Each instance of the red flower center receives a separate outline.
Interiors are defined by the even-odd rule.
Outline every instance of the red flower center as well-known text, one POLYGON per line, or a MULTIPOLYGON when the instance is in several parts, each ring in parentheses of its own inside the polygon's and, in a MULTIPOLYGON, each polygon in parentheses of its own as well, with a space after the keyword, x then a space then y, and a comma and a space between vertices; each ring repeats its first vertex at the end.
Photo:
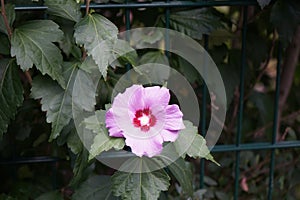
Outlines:
POLYGON ((139 127, 142 131, 146 132, 149 131, 150 127, 154 126, 156 122, 156 120, 155 116, 151 114, 151 110, 148 108, 141 110, 137 110, 135 113, 135 118, 133 119, 133 123, 135 127, 139 127))

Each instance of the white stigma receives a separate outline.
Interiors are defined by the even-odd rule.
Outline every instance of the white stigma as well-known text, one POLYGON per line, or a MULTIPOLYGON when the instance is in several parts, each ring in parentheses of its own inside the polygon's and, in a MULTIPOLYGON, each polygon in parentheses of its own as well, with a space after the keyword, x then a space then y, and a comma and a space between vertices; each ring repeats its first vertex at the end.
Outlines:
POLYGON ((142 116, 139 118, 138 118, 140 122, 141 126, 148 125, 150 120, 149 116, 147 115, 142 114, 144 115, 142 116))

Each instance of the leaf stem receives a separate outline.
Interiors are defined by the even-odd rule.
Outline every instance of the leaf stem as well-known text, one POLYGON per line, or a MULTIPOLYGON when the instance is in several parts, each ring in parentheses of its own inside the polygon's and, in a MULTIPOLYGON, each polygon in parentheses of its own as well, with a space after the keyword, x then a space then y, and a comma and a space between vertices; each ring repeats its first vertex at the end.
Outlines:
POLYGON ((28 72, 30 71, 25 71, 24 74, 25 72, 25 76, 28 81, 31 86, 32 84, 32 78, 30 73, 28 72))
MULTIPOLYGON (((88 16, 90 11, 90 1, 92 0, 86 0, 86 16, 88 16)), ((84 61, 85 60, 87 56, 87 52, 85 48, 83 46, 82 48, 82 61, 84 61)))
POLYGON ((3 18, 5 24, 5 28, 6 27, 9 38, 11 38, 12 34, 12 31, 8 21, 5 8, 5 4, 4 0, 1 0, 1 14, 3 18))
POLYGON ((90 14, 89 13, 90 7, 90 1, 92 0, 86 0, 86 15, 90 14))

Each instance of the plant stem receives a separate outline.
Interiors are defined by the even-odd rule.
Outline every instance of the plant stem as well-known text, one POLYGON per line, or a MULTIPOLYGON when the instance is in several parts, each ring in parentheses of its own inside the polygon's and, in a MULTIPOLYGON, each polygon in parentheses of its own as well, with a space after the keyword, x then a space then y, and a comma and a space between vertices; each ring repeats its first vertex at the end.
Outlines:
POLYGON ((286 102, 288 96, 294 79, 294 75, 296 67, 298 62, 298 58, 300 54, 300 26, 298 26, 294 34, 293 38, 291 42, 286 49, 285 54, 285 58, 282 67, 282 72, 281 74, 277 74, 277 76, 281 76, 280 90, 278 118, 277 124, 278 122, 277 131, 277 139, 279 139, 280 138, 279 133, 281 117, 283 110, 285 106, 286 102))
POLYGON ((90 5, 90 1, 92 0, 86 0, 86 15, 90 14, 89 13, 90 5))
POLYGON ((5 24, 5 28, 6 27, 9 38, 11 38, 12 34, 12 31, 8 21, 5 8, 5 4, 4 0, 1 0, 1 14, 3 18, 5 24))

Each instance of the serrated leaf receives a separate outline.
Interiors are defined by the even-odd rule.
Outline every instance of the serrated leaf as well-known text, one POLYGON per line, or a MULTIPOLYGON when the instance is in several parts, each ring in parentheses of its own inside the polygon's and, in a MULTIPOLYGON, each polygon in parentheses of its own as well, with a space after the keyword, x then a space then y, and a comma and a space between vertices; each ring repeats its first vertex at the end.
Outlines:
POLYGON ((73 99, 73 105, 75 109, 78 109, 88 111, 94 111, 96 103, 96 98, 95 100, 96 95, 95 93, 97 85, 93 83, 98 81, 100 77, 98 77, 92 76, 95 74, 91 74, 86 72, 82 70, 79 70, 74 84, 73 99))
POLYGON ((175 162, 168 166, 168 168, 175 177, 180 184, 180 185, 183 189, 183 191, 189 195, 191 198, 193 195, 193 173, 191 169, 191 166, 187 163, 181 158, 180 158, 175 161, 175 162))
MULTIPOLYGON (((170 16, 170 27, 189 36, 193 38, 201 40, 203 34, 209 34, 214 30, 215 30, 219 28, 224 28, 224 27, 219 17, 214 14, 213 13, 211 9, 206 8, 202 8, 200 9, 196 9, 185 11, 181 11, 173 13, 170 16)), ((162 18, 163 22, 165 22, 165 18, 162 18)))
POLYGON ((64 53, 67 57, 69 57, 71 53, 71 55, 78 60, 81 60, 82 54, 81 49, 76 45, 75 40, 73 36, 74 28, 74 23, 72 22, 65 22, 64 20, 63 25, 64 26, 61 26, 62 31, 64 32, 64 36, 60 42, 59 40, 59 46, 60 48, 64 53))
POLYGON ((158 199, 161 191, 167 191, 170 184, 170 178, 166 172, 162 169, 160 170, 147 173, 130 173, 119 171, 115 173, 112 177, 112 181, 113 185, 112 188, 114 195, 120 196, 125 200, 151 200, 158 199))
POLYGON ((227 41, 232 40, 235 36, 230 30, 226 29, 217 29, 213 31, 212 32, 210 35, 208 43, 209 43, 209 49, 213 47, 213 46, 217 46, 221 45, 227 41))
POLYGON ((72 21, 77 22, 80 20, 81 16, 80 8, 80 4, 76 2, 73 0, 45 0, 45 4, 48 8, 47 10, 50 14, 58 16, 63 18, 68 19, 72 21))
POLYGON ((98 70, 98 66, 97 65, 91 56, 87 56, 85 60, 84 60, 80 66, 80 70, 81 69, 86 72, 88 73, 92 73, 96 71, 94 70, 98 70))
POLYGON ((257 1, 261 8, 262 9, 266 6, 272 1, 270 0, 257 0, 257 1))
MULTIPOLYGON (((5 6, 5 10, 8 22, 10 27, 11 27, 15 19, 15 9, 14 11, 15 6, 11 4, 6 4, 5 6)), ((0 12, 0 32, 5 33, 7 35, 8 35, 6 27, 4 21, 3 16, 1 14, 1 10, 0 12)))
POLYGON ((82 151, 83 145, 79 137, 73 120, 71 120, 68 125, 64 127, 60 134, 60 137, 57 138, 57 142, 59 146, 60 145, 67 144, 67 145, 74 154, 76 155, 80 153, 82 151))
POLYGON ((14 60, 4 59, 0 59, 0 139, 7 130, 8 125, 10 122, 10 120, 14 118, 17 111, 17 108, 22 104, 23 100, 23 89, 19 76, 18 72, 18 68, 14 60))
POLYGON ((66 89, 61 88, 57 83, 49 78, 39 76, 35 78, 32 83, 31 96, 36 99, 42 99, 41 102, 42 106, 42 110, 47 112, 47 122, 52 124, 51 135, 49 139, 50 141, 56 138, 60 133, 64 127, 68 124, 72 117, 72 95, 74 80, 77 73, 77 63, 65 63, 63 68, 64 72, 65 79, 67 80, 66 89))
POLYGON ((91 147, 90 152, 89 160, 90 160, 104 151, 107 151, 113 148, 117 150, 118 150, 122 149, 125 145, 124 139, 122 138, 114 138, 109 136, 108 133, 107 129, 105 126, 105 113, 107 113, 103 110, 99 110, 95 112, 95 114, 84 120, 84 124, 86 128, 93 131, 97 135, 94 137, 94 141, 91 147))
POLYGON ((70 133, 67 139, 67 145, 74 154, 79 154, 81 150, 82 152, 83 145, 81 141, 80 142, 80 138, 76 132, 76 128, 74 126, 74 128, 70 133))
POLYGON ((151 80, 152 83, 160 84, 164 85, 169 78, 170 74, 170 69, 168 68, 162 68, 161 69, 162 65, 167 66, 169 66, 169 62, 167 56, 162 53, 163 52, 158 51, 154 51, 152 52, 148 52, 141 57, 139 64, 143 68, 136 67, 135 70, 140 73, 141 77, 138 78, 146 78, 147 80, 151 80))
POLYGON ((48 192, 43 194, 37 198, 35 199, 38 200, 63 200, 62 194, 58 191, 50 191, 52 192, 48 192))
POLYGON ((72 196, 72 200, 93 200, 97 199, 102 200, 102 199, 109 200, 115 200, 119 198, 113 196, 112 194, 111 187, 111 183, 110 176, 91 176, 76 189, 74 195, 72 196))
POLYGON ((117 39, 118 29, 113 23, 104 17, 98 14, 89 14, 77 23, 75 28, 74 36, 78 45, 84 45, 84 46, 88 53, 89 56, 90 54, 97 64, 102 75, 106 78, 108 64, 111 56, 111 52, 112 42, 117 39))
POLYGON ((84 148, 82 148, 82 151, 77 155, 73 169, 73 173, 74 175, 70 182, 70 186, 76 188, 79 186, 77 185, 83 181, 89 174, 90 173, 85 173, 88 171, 86 170, 90 164, 88 161, 88 155, 89 155, 88 151, 84 148))
POLYGON ((206 144, 206 142, 204 138, 199 134, 198 135, 198 130, 192 123, 188 121, 184 121, 184 124, 186 128, 181 131, 180 131, 178 139, 174 142, 174 145, 179 155, 184 155, 181 157, 185 157, 186 154, 194 158, 204 158, 213 162, 219 165, 213 158, 206 144), (185 149, 187 141, 190 144, 187 150, 185 149), (189 139, 194 138, 191 140, 189 139))
POLYGON ((151 51, 153 52, 148 52, 142 56, 140 60, 140 64, 155 63, 157 63, 165 65, 169 65, 169 63, 168 59, 166 55, 159 51, 151 51))
POLYGON ((144 29, 132 29, 131 31, 132 35, 131 38, 132 40, 130 41, 132 45, 136 47, 137 49, 150 48, 148 47, 164 39, 164 35, 160 30, 156 30, 154 29, 149 32, 144 33, 143 30, 144 29))
POLYGON ((115 66, 114 62, 118 60, 123 60, 127 65, 128 63, 134 66, 138 65, 137 64, 138 55, 137 54, 135 50, 136 49, 133 49, 127 41, 117 39, 119 40, 114 40, 113 43, 110 59, 109 57, 109 63, 112 67, 116 67, 115 66))
POLYGON ((63 35, 63 32, 59 28, 57 24, 50 20, 32 20, 34 21, 29 21, 15 29, 12 35, 11 42, 11 55, 16 57, 17 63, 23 70, 27 70, 33 66, 33 64, 40 70, 43 75, 48 74, 52 79, 57 80, 62 87, 65 87, 65 81, 62 75, 62 68, 61 66, 63 59, 59 49, 52 42, 59 42, 63 35))

